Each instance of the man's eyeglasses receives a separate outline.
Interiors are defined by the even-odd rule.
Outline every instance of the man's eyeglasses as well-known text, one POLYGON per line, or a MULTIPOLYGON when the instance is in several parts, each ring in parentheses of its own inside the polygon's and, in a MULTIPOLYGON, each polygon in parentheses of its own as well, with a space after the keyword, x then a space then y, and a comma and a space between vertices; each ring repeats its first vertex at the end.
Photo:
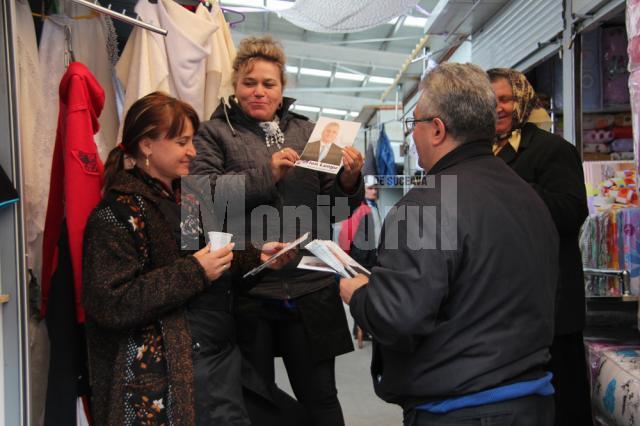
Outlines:
POLYGON ((430 117, 419 119, 412 117, 407 117, 403 119, 403 126, 405 134, 412 133, 415 128, 417 124, 417 123, 424 122, 429 122, 433 121, 433 120, 438 117, 430 117))

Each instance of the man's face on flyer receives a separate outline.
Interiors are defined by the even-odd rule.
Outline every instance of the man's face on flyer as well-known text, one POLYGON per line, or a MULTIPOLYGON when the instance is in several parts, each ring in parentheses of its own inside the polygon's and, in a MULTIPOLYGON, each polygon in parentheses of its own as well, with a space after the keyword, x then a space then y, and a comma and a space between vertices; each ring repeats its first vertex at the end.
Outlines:
POLYGON ((323 143, 334 143, 336 139, 339 132, 339 126, 335 123, 328 123, 324 128, 322 132, 322 136, 321 138, 323 143))

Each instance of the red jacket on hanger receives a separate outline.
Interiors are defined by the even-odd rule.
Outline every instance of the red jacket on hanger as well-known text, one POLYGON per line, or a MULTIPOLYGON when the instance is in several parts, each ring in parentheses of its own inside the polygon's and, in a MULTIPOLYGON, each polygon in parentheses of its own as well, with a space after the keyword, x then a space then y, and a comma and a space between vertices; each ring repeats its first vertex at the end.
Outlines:
POLYGON ((88 216, 101 199, 103 165, 99 157, 94 137, 100 128, 98 118, 102 110, 105 98, 103 89, 88 68, 81 63, 75 62, 70 64, 61 81, 59 92, 60 100, 57 132, 52 165, 50 188, 43 239, 42 288, 42 298, 41 313, 45 316, 52 277, 58 265, 58 242, 61 236, 63 220, 66 218, 75 292, 76 314, 78 322, 84 322, 84 310, 81 304, 82 276, 82 243, 85 226, 88 216))

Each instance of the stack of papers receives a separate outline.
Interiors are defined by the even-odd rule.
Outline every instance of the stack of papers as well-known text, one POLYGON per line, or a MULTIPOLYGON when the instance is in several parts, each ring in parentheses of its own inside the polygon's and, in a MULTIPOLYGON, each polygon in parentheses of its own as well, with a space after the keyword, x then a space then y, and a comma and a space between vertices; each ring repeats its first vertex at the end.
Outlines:
POLYGON ((344 278, 352 278, 359 274, 370 275, 369 271, 353 259, 336 244, 332 241, 326 240, 313 240, 304 247, 316 256, 304 256, 298 265, 298 268, 302 269, 317 270, 337 273, 344 278))

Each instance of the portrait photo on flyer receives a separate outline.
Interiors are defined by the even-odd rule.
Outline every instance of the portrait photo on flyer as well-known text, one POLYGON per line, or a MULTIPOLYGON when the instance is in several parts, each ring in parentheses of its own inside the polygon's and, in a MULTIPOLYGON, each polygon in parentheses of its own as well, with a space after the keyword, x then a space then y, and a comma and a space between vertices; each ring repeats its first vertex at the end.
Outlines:
POLYGON ((342 160, 342 149, 348 146, 352 146, 357 136, 361 124, 357 122, 346 121, 322 116, 320 116, 311 134, 300 159, 296 162, 296 166, 307 168, 328 173, 337 174, 341 166, 342 160))

